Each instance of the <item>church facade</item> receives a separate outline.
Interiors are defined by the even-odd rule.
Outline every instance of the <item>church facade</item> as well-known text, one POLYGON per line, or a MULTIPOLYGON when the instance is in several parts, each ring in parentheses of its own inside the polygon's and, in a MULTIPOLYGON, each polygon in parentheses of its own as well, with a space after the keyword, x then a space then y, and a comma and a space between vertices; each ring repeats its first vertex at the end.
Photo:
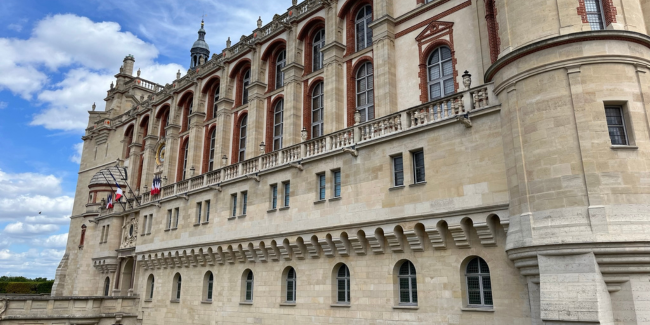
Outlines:
POLYGON ((57 270, 52 297, 9 297, 2 304, 0 319, 8 324, 526 324, 617 324, 650 324, 650 31, 650 2, 639 0, 306 0, 292 5, 266 25, 259 19, 255 30, 211 54, 203 22, 191 51, 190 69, 163 85, 145 79, 147 71, 134 73, 135 57, 128 55, 106 94, 104 111, 89 110, 89 114, 66 253, 57 270))

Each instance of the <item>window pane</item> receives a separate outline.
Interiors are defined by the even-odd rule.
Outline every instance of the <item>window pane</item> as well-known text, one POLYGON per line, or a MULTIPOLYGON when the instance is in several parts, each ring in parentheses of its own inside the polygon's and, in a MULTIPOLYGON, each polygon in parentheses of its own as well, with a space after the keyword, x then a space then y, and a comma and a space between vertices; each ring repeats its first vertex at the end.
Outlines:
POLYGON ((451 58, 451 53, 450 49, 446 47, 442 47, 441 49, 442 55, 442 60, 446 60, 451 58))
POLYGON ((476 258, 474 259, 468 263, 467 269, 467 273, 479 273, 478 264, 478 258, 476 258))
POLYGON ((452 75, 453 71, 453 68, 452 61, 450 60, 445 62, 442 65, 443 72, 443 76, 448 76, 452 75))
POLYGON ((435 80, 439 78, 440 78, 440 66, 436 64, 436 65, 429 67, 429 80, 435 80))
POLYGON ((430 85, 430 99, 435 99, 440 98, 442 97, 440 83, 435 83, 430 85))
POLYGON ((412 303, 417 303, 417 288, 416 277, 413 276, 411 279, 412 285, 411 291, 412 299, 412 303))
POLYGON ((453 79, 446 79, 448 80, 444 80, 445 95, 449 95, 454 93, 454 84, 453 79))
POLYGON ((440 52, 438 48, 437 50, 436 48, 430 57, 429 61, 429 65, 437 63, 440 61, 440 52))

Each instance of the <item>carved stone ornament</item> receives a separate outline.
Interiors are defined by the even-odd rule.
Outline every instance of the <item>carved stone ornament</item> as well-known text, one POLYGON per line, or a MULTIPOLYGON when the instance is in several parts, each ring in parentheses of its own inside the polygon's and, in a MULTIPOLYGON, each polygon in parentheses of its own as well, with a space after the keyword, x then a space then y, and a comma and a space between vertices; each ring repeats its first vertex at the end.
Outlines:
POLYGON ((156 156, 155 154, 156 160, 156 164, 159 166, 163 165, 163 164, 165 160, 165 151, 166 147, 165 146, 165 142, 160 142, 156 148, 156 156))
POLYGON ((136 244, 138 229, 138 223, 136 217, 130 217, 125 223, 123 227, 123 237, 122 241, 121 248, 127 248, 134 247, 136 244))

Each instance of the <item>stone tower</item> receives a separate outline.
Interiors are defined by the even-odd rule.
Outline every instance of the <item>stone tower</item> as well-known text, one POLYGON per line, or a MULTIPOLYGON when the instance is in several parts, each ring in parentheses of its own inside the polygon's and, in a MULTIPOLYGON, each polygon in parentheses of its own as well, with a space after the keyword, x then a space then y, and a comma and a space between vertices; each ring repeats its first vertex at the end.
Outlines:
POLYGON ((209 47, 205 40, 205 35, 206 33, 204 27, 204 22, 202 19, 201 26, 198 32, 199 37, 194 43, 191 49, 191 61, 190 68, 194 68, 200 65, 200 58, 203 57, 205 63, 209 58, 210 52, 209 47))

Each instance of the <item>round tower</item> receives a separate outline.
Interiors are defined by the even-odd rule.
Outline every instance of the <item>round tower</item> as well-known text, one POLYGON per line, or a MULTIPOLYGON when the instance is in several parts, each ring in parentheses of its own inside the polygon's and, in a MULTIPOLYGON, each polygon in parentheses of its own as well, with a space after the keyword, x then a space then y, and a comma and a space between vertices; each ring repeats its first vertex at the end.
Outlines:
POLYGON ((191 61, 190 68, 194 68, 201 64, 201 58, 203 58, 203 62, 208 62, 210 52, 209 47, 205 40, 205 36, 206 32, 204 29, 204 22, 202 19, 201 26, 198 32, 198 39, 194 43, 191 49, 191 61))

